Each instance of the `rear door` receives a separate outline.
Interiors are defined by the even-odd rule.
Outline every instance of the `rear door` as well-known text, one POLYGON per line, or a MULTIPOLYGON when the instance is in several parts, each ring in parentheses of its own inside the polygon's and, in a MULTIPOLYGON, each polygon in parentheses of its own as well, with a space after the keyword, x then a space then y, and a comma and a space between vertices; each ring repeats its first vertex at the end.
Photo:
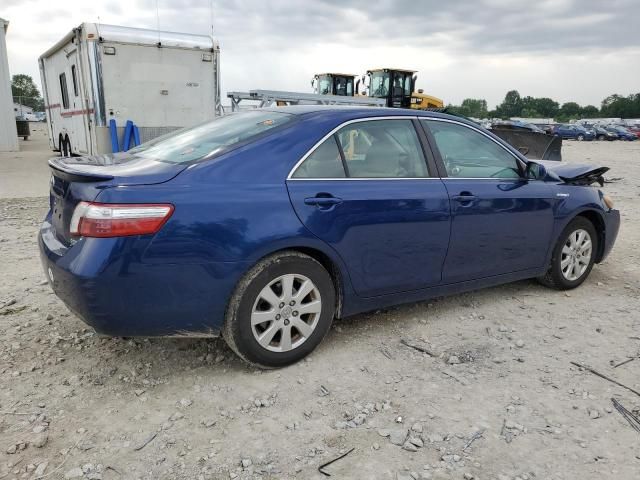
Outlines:
POLYGON ((309 230, 336 250, 347 266, 352 283, 358 295, 366 297, 418 289, 438 284, 441 280, 441 270, 447 249, 450 225, 449 202, 443 182, 428 169, 415 121, 405 118, 366 119, 350 122, 327 137, 310 152, 291 174, 287 182, 291 200, 298 216, 309 230))
POLYGON ((521 175, 521 166, 515 156, 498 142, 479 130, 462 123, 441 119, 422 120, 430 133, 430 138, 437 148, 437 159, 443 171, 443 180, 451 200, 451 239, 443 271, 443 283, 453 283, 542 267, 545 261, 554 222, 553 206, 555 202, 555 195, 550 185, 542 181, 524 179, 521 175))

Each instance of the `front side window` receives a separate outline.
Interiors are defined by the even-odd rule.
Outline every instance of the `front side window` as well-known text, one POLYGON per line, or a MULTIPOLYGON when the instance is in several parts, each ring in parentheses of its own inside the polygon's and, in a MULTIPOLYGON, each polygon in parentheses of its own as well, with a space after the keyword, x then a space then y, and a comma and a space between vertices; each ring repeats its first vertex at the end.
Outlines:
POLYGON ((67 74, 63 73, 59 75, 59 79, 61 92, 62 101, 62 105, 64 109, 68 109, 69 107, 69 102, 67 86, 66 77, 66 75, 67 74))
POLYGON ((319 147, 303 162, 293 174, 293 178, 341 178, 345 177, 356 178, 422 178, 428 176, 425 159, 412 120, 371 120, 349 124, 342 128, 319 147))
POLYGON ((128 153, 138 156, 173 163, 184 163, 199 160, 212 155, 223 152, 231 146, 245 142, 269 130, 287 123, 294 117, 290 114, 268 111, 254 111, 227 115, 197 126, 170 133, 132 149, 128 153))
POLYGON ((425 160, 422 151, 415 129, 411 120, 374 120, 363 122, 356 122, 341 129, 337 134, 344 153, 349 177, 362 178, 414 178, 427 176, 425 160))
POLYGON ((519 165, 515 157, 495 142, 475 130, 459 124, 430 120, 423 120, 432 133, 449 177, 470 178, 520 178, 519 165))

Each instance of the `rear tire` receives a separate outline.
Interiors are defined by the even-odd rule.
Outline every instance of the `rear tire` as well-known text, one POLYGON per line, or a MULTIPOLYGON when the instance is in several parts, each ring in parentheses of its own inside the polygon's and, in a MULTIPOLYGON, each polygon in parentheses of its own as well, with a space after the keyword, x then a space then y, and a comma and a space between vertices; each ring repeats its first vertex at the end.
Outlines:
POLYGON ((584 217, 576 217, 563 230, 554 249, 549 269, 545 274, 537 279, 542 284, 548 287, 560 290, 566 290, 576 288, 584 282, 591 272, 598 249, 598 235, 592 223, 584 217))
POLYGON ((601 135, 598 135, 597 139, 600 141, 602 141, 606 139, 605 135, 599 134, 601 135))
POLYGON ((250 270, 237 285, 228 306, 222 334, 231 349, 246 361, 264 368, 278 368, 297 362, 313 351, 320 343, 330 328, 335 310, 335 288, 331 277, 324 267, 311 257, 295 251, 285 251, 265 258, 250 270))

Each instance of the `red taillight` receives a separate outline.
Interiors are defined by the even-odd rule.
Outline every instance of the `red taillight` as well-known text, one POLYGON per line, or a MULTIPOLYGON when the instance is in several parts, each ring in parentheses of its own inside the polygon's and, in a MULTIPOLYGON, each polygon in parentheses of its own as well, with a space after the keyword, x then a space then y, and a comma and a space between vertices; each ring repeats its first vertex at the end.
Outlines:
POLYGON ((174 206, 170 204, 114 204, 81 202, 75 207, 70 226, 70 232, 73 236, 96 237, 113 237, 154 234, 163 226, 173 213, 174 206))

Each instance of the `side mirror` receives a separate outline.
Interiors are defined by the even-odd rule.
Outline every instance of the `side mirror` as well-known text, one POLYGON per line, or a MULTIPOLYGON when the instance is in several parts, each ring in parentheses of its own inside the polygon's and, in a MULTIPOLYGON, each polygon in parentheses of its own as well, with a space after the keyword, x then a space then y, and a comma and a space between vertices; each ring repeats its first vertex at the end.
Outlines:
POLYGON ((545 167, 539 163, 533 162, 528 162, 525 169, 525 178, 529 180, 541 180, 545 178, 547 173, 545 167))

